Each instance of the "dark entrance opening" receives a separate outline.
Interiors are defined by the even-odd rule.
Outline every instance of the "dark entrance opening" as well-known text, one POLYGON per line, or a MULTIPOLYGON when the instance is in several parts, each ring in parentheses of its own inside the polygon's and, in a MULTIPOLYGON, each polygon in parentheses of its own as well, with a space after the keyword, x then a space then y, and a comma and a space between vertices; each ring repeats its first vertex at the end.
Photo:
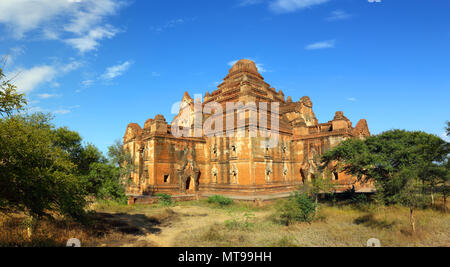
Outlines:
POLYGON ((306 179, 306 177, 303 169, 300 169, 300 173, 303 185, 304 183, 305 185, 306 179))
POLYGON ((191 177, 188 177, 186 181, 186 190, 189 190, 190 189, 191 177))
POLYGON ((337 172, 333 172, 334 177, 337 182, 339 179, 339 174, 337 172))

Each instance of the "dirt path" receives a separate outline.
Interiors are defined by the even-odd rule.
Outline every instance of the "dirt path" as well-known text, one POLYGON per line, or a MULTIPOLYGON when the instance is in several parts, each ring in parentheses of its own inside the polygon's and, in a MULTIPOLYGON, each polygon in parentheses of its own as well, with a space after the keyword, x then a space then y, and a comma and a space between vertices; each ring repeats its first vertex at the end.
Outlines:
POLYGON ((171 209, 176 213, 176 219, 169 225, 163 226, 160 233, 149 233, 145 238, 155 243, 159 246, 166 247, 176 246, 176 238, 183 232, 187 230, 192 230, 211 226, 215 223, 222 223, 226 220, 232 217, 221 211, 215 210, 208 208, 189 206, 183 206, 181 207, 175 207, 171 209))
POLYGON ((200 228, 208 227, 216 223, 223 223, 224 221, 232 218, 232 216, 223 210, 196 206, 177 206, 166 209, 155 215, 120 213, 100 213, 101 222, 105 228, 113 229, 114 233, 121 233, 121 236, 109 235, 112 237, 103 241, 99 246, 119 246, 124 247, 147 246, 152 246, 169 247, 183 244, 176 244, 177 237, 183 232, 189 230, 194 230, 200 228))

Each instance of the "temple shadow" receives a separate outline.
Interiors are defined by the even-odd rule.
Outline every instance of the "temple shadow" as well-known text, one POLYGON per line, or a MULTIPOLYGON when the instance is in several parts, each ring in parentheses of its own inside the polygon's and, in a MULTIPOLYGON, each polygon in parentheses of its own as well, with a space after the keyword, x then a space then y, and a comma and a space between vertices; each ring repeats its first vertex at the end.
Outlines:
POLYGON ((111 213, 95 213, 97 229, 101 232, 108 233, 112 231, 135 236, 142 236, 148 234, 158 234, 162 231, 159 227, 163 222, 159 219, 142 214, 111 213))
POLYGON ((373 213, 372 215, 371 213, 363 216, 359 217, 354 220, 354 223, 358 225, 362 225, 370 228, 377 229, 392 229, 396 223, 395 221, 391 222, 389 222, 385 220, 379 220, 375 218, 373 213))

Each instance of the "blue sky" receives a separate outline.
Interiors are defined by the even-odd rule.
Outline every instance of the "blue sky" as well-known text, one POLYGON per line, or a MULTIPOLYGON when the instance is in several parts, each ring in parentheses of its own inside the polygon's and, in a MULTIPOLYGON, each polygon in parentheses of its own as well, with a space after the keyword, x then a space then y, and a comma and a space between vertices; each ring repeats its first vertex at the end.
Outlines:
POLYGON ((125 0, 0 0, 0 55, 9 54, 5 71, 28 97, 31 111, 53 112, 56 126, 66 126, 79 132, 86 142, 93 143, 104 151, 113 141, 122 137, 129 122, 143 123, 157 114, 163 114, 170 123, 172 119, 171 106, 182 98, 185 90, 194 95, 212 91, 227 74, 231 62, 245 57, 254 60, 268 83, 296 100, 305 95, 310 96, 314 104, 314 110, 320 122, 328 122, 339 109, 355 123, 362 118, 367 118, 371 132, 376 134, 394 128, 424 131, 442 136, 445 121, 450 120, 449 102, 450 98, 450 0, 382 0, 378 3, 360 0, 125 0))

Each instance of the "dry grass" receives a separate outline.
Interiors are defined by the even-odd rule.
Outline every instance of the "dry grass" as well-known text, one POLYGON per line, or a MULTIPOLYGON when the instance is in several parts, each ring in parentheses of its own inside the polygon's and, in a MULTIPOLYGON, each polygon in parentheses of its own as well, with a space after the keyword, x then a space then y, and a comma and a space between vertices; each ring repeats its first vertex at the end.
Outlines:
POLYGON ((44 219, 39 222, 31 236, 29 235, 28 230, 27 217, 21 214, 0 215, 0 246, 17 247, 55 247, 66 246, 66 242, 71 238, 78 238, 85 244, 91 243, 95 237, 95 231, 86 228, 75 222, 70 222, 59 219, 52 220, 44 219))
MULTIPOLYGON (((52 220, 48 219, 41 219, 30 237, 28 233, 27 217, 21 214, 0 215, 0 247, 64 247, 69 239, 74 238, 79 239, 83 247, 112 247, 141 246, 145 247, 152 246, 156 246, 156 244, 145 237, 149 234, 161 232, 160 227, 167 226, 174 218, 172 210, 159 210, 154 216, 148 216, 144 214, 97 212, 93 214, 91 220, 88 225, 83 225, 79 223, 58 218, 52 220)), ((121 209, 128 209, 124 205, 121 209)))
POLYGON ((45 220, 40 223, 31 239, 27 236, 26 226, 24 222, 25 217, 17 214, 11 217, 5 216, 0 217, 0 246, 65 246, 68 239, 74 237, 80 239, 83 246, 207 246, 215 247, 258 246, 304 247, 309 246, 351 246, 358 247, 365 246, 368 239, 373 238, 379 239, 383 246, 450 246, 450 215, 438 210, 429 209, 416 211, 417 232, 411 235, 408 209, 401 207, 387 207, 342 205, 338 206, 322 205, 318 219, 310 224, 306 223, 299 223, 286 226, 279 223, 276 216, 277 204, 272 203, 263 207, 255 207, 251 204, 239 203, 224 207, 209 204, 205 201, 192 201, 177 204, 169 208, 157 205, 126 206, 109 203, 101 203, 92 207, 96 212, 91 226, 86 227, 79 224, 58 219, 53 221, 45 220))
POLYGON ((263 212, 256 212, 252 227, 231 228, 225 223, 217 223, 205 228, 189 229, 181 233, 177 238, 175 245, 182 246, 222 246, 226 247, 235 246, 290 246, 312 247, 333 246, 337 247, 346 246, 358 247, 366 246, 367 240, 371 238, 380 239, 383 246, 450 246, 450 215, 446 215, 439 211, 429 210, 421 210, 416 212, 417 230, 416 234, 411 234, 409 223, 409 210, 403 207, 393 207, 369 208, 365 210, 348 206, 342 207, 322 206, 320 213, 319 220, 312 223, 299 223, 287 226, 281 225, 271 213, 263 212))

